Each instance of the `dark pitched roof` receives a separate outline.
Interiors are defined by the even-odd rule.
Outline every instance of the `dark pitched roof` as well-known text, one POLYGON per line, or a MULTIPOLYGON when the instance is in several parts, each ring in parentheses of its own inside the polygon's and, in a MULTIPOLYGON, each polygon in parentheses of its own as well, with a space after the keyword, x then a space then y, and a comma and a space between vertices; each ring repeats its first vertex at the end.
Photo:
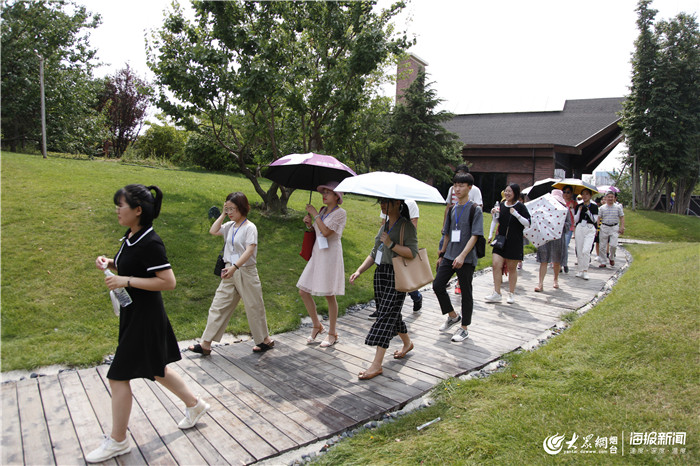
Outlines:
POLYGON ((596 134, 616 123, 619 119, 617 113, 621 111, 624 98, 612 98, 566 100, 563 111, 555 111, 457 115, 450 121, 443 124, 446 129, 457 134, 461 142, 467 145, 546 144, 550 144, 576 147, 596 134))

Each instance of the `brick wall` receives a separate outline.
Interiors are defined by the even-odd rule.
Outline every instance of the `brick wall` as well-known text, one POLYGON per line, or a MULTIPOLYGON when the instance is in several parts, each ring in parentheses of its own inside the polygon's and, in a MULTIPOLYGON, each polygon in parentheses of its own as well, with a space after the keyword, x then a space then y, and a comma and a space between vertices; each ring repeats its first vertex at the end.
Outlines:
POLYGON ((409 55, 406 60, 398 64, 397 68, 396 91, 396 104, 402 102, 402 97, 404 92, 414 81, 420 71, 425 69, 428 63, 413 55, 409 55))
POLYGON ((465 161, 471 165, 470 171, 480 173, 507 173, 509 183, 514 182, 519 184, 523 187, 531 186, 535 181, 553 176, 555 167, 554 152, 552 148, 535 148, 533 153, 533 148, 514 148, 464 149, 462 154, 465 161))

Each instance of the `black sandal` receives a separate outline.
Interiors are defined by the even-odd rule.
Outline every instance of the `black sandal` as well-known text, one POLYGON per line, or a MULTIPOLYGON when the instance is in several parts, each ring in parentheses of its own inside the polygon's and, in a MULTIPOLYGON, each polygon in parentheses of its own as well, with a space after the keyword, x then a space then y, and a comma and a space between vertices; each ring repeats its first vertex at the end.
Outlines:
POLYGON ((274 340, 267 344, 263 342, 259 344, 258 344, 253 348, 253 352, 256 352, 261 353, 273 348, 275 343, 274 340))
POLYGON ((211 354, 211 349, 205 349, 200 345, 202 344, 195 344, 197 345, 190 346, 188 349, 193 352, 207 356, 211 354))

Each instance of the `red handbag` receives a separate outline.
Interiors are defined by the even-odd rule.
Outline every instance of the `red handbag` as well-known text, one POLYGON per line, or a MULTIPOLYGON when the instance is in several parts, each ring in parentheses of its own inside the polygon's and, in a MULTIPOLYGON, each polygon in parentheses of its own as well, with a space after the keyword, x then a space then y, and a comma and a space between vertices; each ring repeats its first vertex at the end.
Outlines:
POLYGON ((302 247, 299 255, 307 261, 309 261, 312 255, 313 246, 315 242, 316 236, 315 229, 304 232, 302 247))

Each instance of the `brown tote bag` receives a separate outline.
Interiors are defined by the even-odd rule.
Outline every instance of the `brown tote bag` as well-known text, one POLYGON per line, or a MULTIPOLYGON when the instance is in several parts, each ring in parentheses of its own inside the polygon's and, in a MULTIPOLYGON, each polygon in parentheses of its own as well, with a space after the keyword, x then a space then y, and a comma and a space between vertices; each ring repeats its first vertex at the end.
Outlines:
MULTIPOLYGON (((420 248, 415 258, 408 259, 398 255, 392 258, 392 260, 395 276, 395 289, 400 292, 409 292, 414 291, 432 282, 434 278, 428 258, 427 250, 424 248, 420 248)), ((403 246, 404 224, 401 228, 400 235, 400 245, 403 246)))

